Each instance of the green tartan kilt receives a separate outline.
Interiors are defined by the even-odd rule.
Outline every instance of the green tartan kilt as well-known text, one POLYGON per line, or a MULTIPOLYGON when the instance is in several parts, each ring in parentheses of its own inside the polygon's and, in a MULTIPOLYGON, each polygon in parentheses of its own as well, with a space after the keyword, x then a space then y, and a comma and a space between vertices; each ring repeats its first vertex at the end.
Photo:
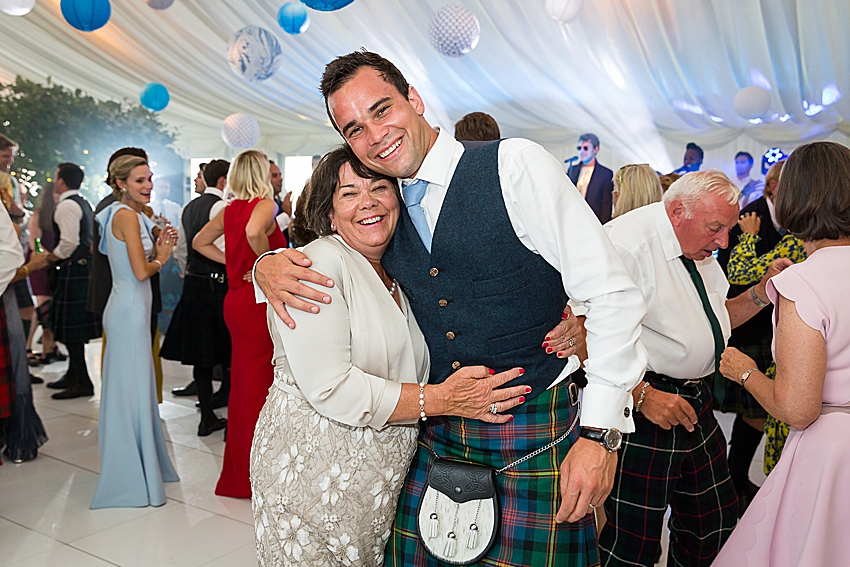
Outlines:
MULTIPOLYGON (((768 415, 755 398, 738 383, 724 378, 725 396, 723 404, 716 409, 721 412, 739 414, 747 418, 766 418, 768 415)), ((766 372, 772 362, 771 336, 765 336, 759 344, 737 347, 740 351, 753 359, 761 372, 766 372)))
POLYGON ((55 340, 66 344, 73 343, 84 343, 101 336, 101 329, 95 315, 86 310, 90 269, 88 260, 84 258, 77 260, 65 260, 57 266, 57 283, 53 298, 53 308, 52 323, 55 340))
MULTIPOLYGON (((566 384, 562 384, 530 400, 514 412, 514 421, 501 425, 455 417, 429 418, 420 428, 419 444, 402 491, 391 536, 386 548, 385 567, 444 566, 427 552, 417 537, 416 516, 428 469, 434 458, 425 446, 432 448, 441 456, 499 468, 545 445, 565 432, 576 415, 578 407, 569 405, 566 384)), ((594 522, 590 514, 574 524, 554 522, 559 503, 559 465, 578 437, 578 426, 569 437, 553 448, 496 477, 502 513, 501 524, 495 545, 478 565, 510 567, 529 566, 581 566, 598 565, 598 554, 594 522)))

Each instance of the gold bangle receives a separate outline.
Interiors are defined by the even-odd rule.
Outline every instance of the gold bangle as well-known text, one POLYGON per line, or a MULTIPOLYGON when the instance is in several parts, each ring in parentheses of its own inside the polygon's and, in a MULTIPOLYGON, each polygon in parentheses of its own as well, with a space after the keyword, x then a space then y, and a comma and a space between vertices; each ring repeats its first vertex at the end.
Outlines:
POLYGON ((25 274, 24 278, 28 278, 30 274, 30 270, 29 267, 25 264, 21 267, 25 270, 25 274))
POLYGON ((157 259, 153 259, 152 262, 157 263, 159 266, 158 272, 162 270, 163 266, 163 263, 157 259))

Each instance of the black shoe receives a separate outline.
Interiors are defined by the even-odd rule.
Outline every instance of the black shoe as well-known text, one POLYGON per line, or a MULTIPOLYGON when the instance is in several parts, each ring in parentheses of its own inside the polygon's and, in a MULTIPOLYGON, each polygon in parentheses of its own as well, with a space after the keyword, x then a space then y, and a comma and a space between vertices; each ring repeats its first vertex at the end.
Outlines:
MULTIPOLYGON (((213 394, 212 399, 212 409, 220 409, 224 408, 228 406, 229 396, 229 392, 226 394, 222 394, 220 390, 213 394)), ((200 400, 195 403, 195 408, 200 408, 200 400)))
POLYGON ((180 397, 197 396, 197 389, 195 381, 193 380, 184 387, 175 388, 170 392, 175 396, 180 397))
POLYGON ((48 382, 46 385, 47 388, 63 390, 69 388, 73 385, 72 381, 66 373, 62 378, 52 382, 48 382))
POLYGON ((60 392, 55 393, 51 397, 58 400, 79 398, 84 397, 93 397, 94 392, 92 387, 73 386, 60 392))
POLYGON ((31 384, 40 384, 44 383, 44 380, 40 377, 30 374, 30 380, 31 384))
POLYGON ((216 431, 220 430, 225 429, 227 420, 218 417, 215 421, 206 421, 202 420, 198 427, 198 437, 204 437, 209 435, 216 431))

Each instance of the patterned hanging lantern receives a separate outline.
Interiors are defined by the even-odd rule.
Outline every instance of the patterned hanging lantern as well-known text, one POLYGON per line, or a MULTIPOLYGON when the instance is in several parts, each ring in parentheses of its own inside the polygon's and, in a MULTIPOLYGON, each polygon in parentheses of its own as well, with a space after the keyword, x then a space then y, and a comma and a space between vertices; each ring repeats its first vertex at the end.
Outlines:
POLYGON ((460 57, 466 54, 476 47, 480 38, 480 25, 475 15, 468 9, 458 6, 444 6, 432 17, 429 27, 429 39, 432 45, 439 53, 451 57, 460 57))
POLYGON ((272 33, 265 29, 255 26, 249 26, 239 30, 232 38, 229 44, 227 57, 230 67, 238 76, 253 82, 266 80, 274 74, 282 60, 282 52, 279 42, 272 33))
POLYGON ((223 122, 221 133, 223 141, 229 146, 233 148, 244 149, 248 149, 254 146, 259 139, 260 133, 260 129, 259 125, 255 119, 248 115, 240 113, 235 113, 227 117, 223 122))

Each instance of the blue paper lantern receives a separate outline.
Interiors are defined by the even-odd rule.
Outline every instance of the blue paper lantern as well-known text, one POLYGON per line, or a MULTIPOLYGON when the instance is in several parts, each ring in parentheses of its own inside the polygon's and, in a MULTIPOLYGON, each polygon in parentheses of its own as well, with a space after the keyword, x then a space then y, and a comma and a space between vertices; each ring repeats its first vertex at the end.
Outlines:
POLYGON ((241 149, 247 149, 253 147, 259 139, 260 135, 260 129, 259 125, 255 119, 248 115, 240 113, 229 115, 223 122, 221 133, 223 141, 230 147, 241 149))
POLYGON ((170 94, 166 87, 158 83, 148 83, 142 90, 140 94, 140 101, 143 107, 155 112, 161 111, 169 104, 170 98, 170 94))
POLYGON ((73 27, 81 31, 90 32, 98 29, 104 26, 110 18, 111 14, 111 6, 109 0, 61 0, 60 8, 63 16, 68 23, 73 27))
POLYGON ((304 4, 313 9, 321 11, 333 11, 338 10, 352 3, 355 0, 301 0, 304 4))
POLYGON ((468 9, 458 6, 445 6, 436 13, 431 20, 429 28, 429 39, 432 45, 439 53, 451 57, 461 57, 476 47, 480 37, 480 26, 476 16, 468 9))
POLYGON ((240 30, 234 35, 229 44, 227 57, 230 67, 236 74, 245 79, 253 82, 266 80, 274 74, 282 61, 282 52, 279 42, 272 33, 265 29, 255 26, 248 26, 240 30))
POLYGON ((278 22, 281 28, 289 34, 296 35, 304 32, 308 29, 310 21, 306 8, 299 2, 287 2, 280 9, 277 16, 278 22))

